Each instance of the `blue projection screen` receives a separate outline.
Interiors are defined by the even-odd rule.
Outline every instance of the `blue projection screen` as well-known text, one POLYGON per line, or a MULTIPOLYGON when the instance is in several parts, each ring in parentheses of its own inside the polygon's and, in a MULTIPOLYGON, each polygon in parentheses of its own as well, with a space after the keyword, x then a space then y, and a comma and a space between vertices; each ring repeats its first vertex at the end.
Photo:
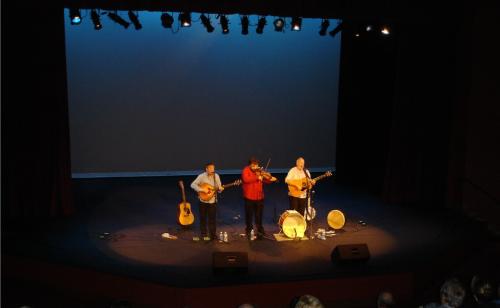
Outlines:
MULTIPOLYGON (((177 13, 173 13, 174 23, 171 29, 162 26, 160 12, 139 12, 138 17, 143 29, 136 30, 132 24, 127 28, 117 23, 104 13, 99 14, 102 29, 95 31, 90 11, 83 10, 81 24, 72 25, 67 17, 65 21, 71 151, 73 176, 162 174, 200 170, 206 162, 214 161, 218 170, 238 170, 244 166, 250 156, 256 156, 264 162, 271 158, 270 169, 291 168, 299 155, 305 157, 309 168, 331 168, 335 167, 338 87, 340 52, 340 36, 319 36, 321 19, 303 19, 301 31, 291 31, 290 19, 286 19, 284 32, 274 31, 273 17, 268 16, 262 34, 256 33, 258 16, 250 16, 249 34, 243 36, 240 15, 229 15, 229 34, 223 34, 219 21, 214 14, 209 17, 215 30, 209 34, 200 20, 200 14, 193 13, 191 27, 179 27, 177 13)), ((118 10, 117 15, 130 22, 127 12, 118 10)), ((337 22, 330 21, 333 29, 337 22)))

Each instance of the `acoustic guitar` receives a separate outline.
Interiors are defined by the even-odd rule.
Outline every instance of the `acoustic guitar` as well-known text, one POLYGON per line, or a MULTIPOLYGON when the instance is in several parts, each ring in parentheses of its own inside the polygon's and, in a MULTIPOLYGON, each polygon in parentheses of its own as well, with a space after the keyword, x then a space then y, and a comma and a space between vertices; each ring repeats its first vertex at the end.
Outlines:
MULTIPOLYGON (((212 199, 217 190, 214 186, 207 183, 203 183, 198 186, 201 188, 208 188, 208 192, 199 191, 198 194, 200 200, 207 202, 211 199, 212 199)), ((231 183, 223 185, 222 186, 224 189, 227 188, 240 185, 242 182, 241 178, 231 183)))
POLYGON ((312 179, 307 179, 309 178, 305 177, 302 179, 288 181, 291 183, 288 183, 289 194, 294 197, 299 197, 302 195, 303 191, 307 189, 308 187, 308 182, 312 181, 313 180, 317 182, 318 181, 327 177, 329 177, 333 175, 331 171, 328 171, 321 175, 312 179))
POLYGON ((179 186, 181 190, 182 194, 182 201, 178 206, 178 221, 180 225, 184 226, 188 226, 194 223, 194 216, 192 212, 190 203, 186 202, 186 199, 184 185, 183 180, 179 181, 179 186))

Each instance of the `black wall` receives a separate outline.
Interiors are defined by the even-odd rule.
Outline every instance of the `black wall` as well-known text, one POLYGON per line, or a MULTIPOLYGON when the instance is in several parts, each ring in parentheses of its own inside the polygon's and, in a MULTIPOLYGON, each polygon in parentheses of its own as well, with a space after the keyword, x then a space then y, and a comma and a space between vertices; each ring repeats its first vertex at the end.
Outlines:
POLYGON ((500 25, 500 4, 495 1, 482 1, 479 5, 470 7, 458 31, 457 50, 457 59, 455 101, 453 108, 448 181, 448 207, 463 210, 472 216, 496 226, 497 232, 500 228, 500 85, 500 61, 497 56, 500 52, 500 42, 496 38, 500 25))

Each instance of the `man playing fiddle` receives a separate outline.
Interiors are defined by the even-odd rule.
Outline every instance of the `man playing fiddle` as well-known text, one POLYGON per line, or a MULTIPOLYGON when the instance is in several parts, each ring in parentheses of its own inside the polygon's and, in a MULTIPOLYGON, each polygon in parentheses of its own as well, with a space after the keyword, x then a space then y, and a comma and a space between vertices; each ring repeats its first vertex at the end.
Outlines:
POLYGON ((247 237, 250 238, 251 231, 253 226, 252 221, 255 216, 255 224, 257 228, 257 238, 260 240, 265 233, 262 223, 262 218, 264 202, 263 183, 268 184, 277 181, 277 178, 268 173, 263 171, 259 166, 259 161, 255 158, 251 157, 249 163, 242 171, 242 186, 245 205, 245 211, 246 233, 247 237))

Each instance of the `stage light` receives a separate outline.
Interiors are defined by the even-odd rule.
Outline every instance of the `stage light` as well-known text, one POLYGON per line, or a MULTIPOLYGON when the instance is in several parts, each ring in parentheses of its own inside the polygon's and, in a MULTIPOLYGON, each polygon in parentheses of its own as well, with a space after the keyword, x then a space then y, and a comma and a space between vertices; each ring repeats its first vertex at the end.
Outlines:
POLYGON ((325 19, 321 22, 320 30, 319 32, 320 36, 325 36, 327 32, 327 30, 330 24, 329 20, 325 19))
POLYGON ((388 26, 384 26, 382 27, 380 32, 384 35, 386 36, 390 35, 390 28, 388 26))
POLYGON ((78 25, 80 24, 82 20, 81 17, 80 10, 75 8, 71 8, 69 11, 69 14, 71 25, 78 25))
POLYGON ((136 14, 129 10, 128 13, 129 18, 133 24, 136 30, 140 30, 142 27, 142 26, 139 21, 138 16, 138 14, 136 14))
POLYGON ((210 18, 202 14, 200 17, 201 21, 203 25, 206 29, 208 33, 210 33, 214 31, 214 27, 211 25, 210 18))
POLYGON ((102 29, 102 25, 100 21, 100 17, 96 10, 91 10, 91 19, 94 25, 94 29, 97 30, 98 30, 102 29))
POLYGON ((267 23, 266 18, 264 17, 260 17, 262 18, 259 18, 256 30, 257 35, 258 34, 263 34, 263 32, 264 28, 267 23))
POLYGON ((126 29, 130 26, 130 23, 126 21, 118 15, 115 13, 111 13, 113 12, 109 13, 108 12, 108 17, 115 22, 122 26, 126 29))
POLYGON ((191 14, 189 13, 181 13, 180 15, 179 13, 179 18, 181 25, 181 27, 190 27, 191 25, 191 14))
POLYGON ((169 29, 167 28, 172 28, 172 27, 174 20, 173 16, 167 13, 163 13, 161 16, 161 22, 163 27, 169 29))
POLYGON ((280 18, 279 18, 275 20, 274 20, 273 24, 276 32, 282 32, 285 25, 285 23, 284 19, 280 18))
POLYGON ((229 32, 229 28, 228 24, 229 24, 228 18, 224 15, 221 15, 220 18, 220 22, 223 34, 228 34, 229 32))
POLYGON ((373 30, 373 27, 371 25, 367 25, 366 27, 366 31, 369 32, 373 30))
POLYGON ((249 19, 246 15, 241 18, 242 31, 242 35, 248 35, 249 31, 248 29, 249 27, 249 19))
POLYGON ((341 22, 339 22, 336 27, 335 29, 330 32, 329 31, 330 36, 334 37, 341 31, 343 27, 343 23, 341 22))
POLYGON ((294 31, 299 31, 301 30, 302 18, 298 17, 293 17, 292 19, 291 26, 291 30, 294 31))

